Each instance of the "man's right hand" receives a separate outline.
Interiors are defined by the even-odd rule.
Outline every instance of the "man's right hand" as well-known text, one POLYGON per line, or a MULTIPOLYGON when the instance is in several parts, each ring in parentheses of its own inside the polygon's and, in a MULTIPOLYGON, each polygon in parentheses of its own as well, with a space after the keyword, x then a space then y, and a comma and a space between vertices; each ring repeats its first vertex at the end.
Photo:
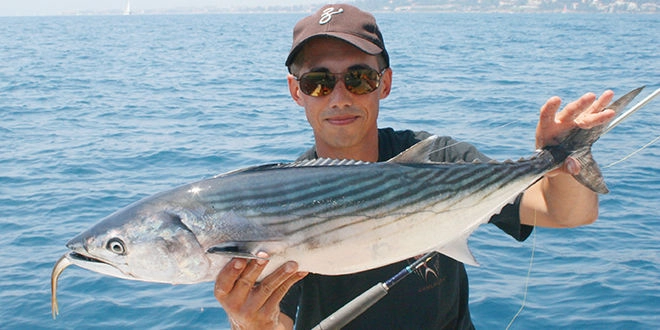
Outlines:
POLYGON ((253 260, 234 258, 221 270, 216 279, 214 294, 227 314, 233 329, 292 329, 294 321, 280 311, 279 304, 292 285, 308 274, 304 272, 297 272, 297 264, 291 261, 284 264, 272 273, 265 277, 259 284, 255 282, 268 263, 266 253, 261 252, 256 255, 261 259, 253 260))

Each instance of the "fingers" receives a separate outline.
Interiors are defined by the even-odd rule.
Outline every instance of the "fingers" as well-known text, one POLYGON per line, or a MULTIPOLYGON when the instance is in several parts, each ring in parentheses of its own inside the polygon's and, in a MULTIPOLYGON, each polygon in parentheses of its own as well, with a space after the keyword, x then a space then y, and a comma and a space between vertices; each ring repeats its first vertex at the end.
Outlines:
POLYGON ((573 124, 575 120, 583 113, 586 111, 591 111, 592 106, 596 100, 596 95, 592 93, 586 93, 578 99, 566 105, 562 111, 557 114, 556 120, 559 122, 569 124, 573 124))
POLYGON ((601 94, 597 101, 592 104, 592 108, 590 110, 591 113, 598 113, 604 111, 610 102, 611 102, 614 95, 614 92, 610 90, 607 90, 601 94))
POLYGON ((581 167, 580 163, 574 158, 569 156, 565 160, 561 167, 558 168, 545 174, 546 177, 554 177, 558 175, 563 173, 575 176, 579 174, 581 167))
POLYGON ((569 125, 572 124, 583 129, 589 129, 595 126, 600 125, 608 121, 615 114, 611 111, 605 109, 612 99, 615 94, 610 90, 606 90, 597 100, 595 94, 591 93, 587 93, 574 102, 568 104, 561 112, 557 114, 557 120, 560 122, 564 122, 569 125))
POLYGON ((234 284, 233 293, 236 299, 241 300, 246 300, 250 291, 254 288, 255 284, 261 273, 264 269, 268 261, 267 262, 268 255, 264 252, 259 252, 256 256, 260 259, 255 259, 248 262, 245 268, 240 276, 234 284))
POLYGON ((247 261, 243 259, 234 259, 227 263, 221 271, 216 278, 214 292, 216 299, 222 302, 221 299, 228 295, 232 290, 236 281, 242 273, 247 261))
POLYGON ((615 114, 613 110, 606 109, 606 107, 612 100, 614 94, 611 90, 607 90, 596 100, 591 104, 587 110, 581 113, 579 117, 574 120, 577 126, 583 129, 589 129, 607 122, 612 119, 615 114))
POLYGON ((292 285, 304 277, 307 273, 297 272, 297 263, 288 261, 258 283, 257 280, 268 263, 268 257, 266 253, 261 252, 256 255, 261 259, 250 260, 240 259, 233 259, 221 270, 216 279, 214 294, 229 316, 232 320, 242 324, 260 324, 260 322, 270 322, 279 315, 279 303, 292 285))
POLYGON ((297 264, 294 262, 287 262, 276 270, 276 271, 269 275, 260 283, 256 286, 253 298, 256 305, 257 304, 262 305, 265 312, 272 312, 279 311, 279 303, 293 285, 308 274, 305 272, 296 272, 298 268, 297 264))
POLYGON ((561 99, 555 96, 551 98, 541 107, 539 125, 540 128, 544 128, 551 127, 555 122, 555 117, 558 110, 561 104, 561 99))
POLYGON ((541 148, 548 145, 557 144, 555 131, 557 125, 556 120, 556 116, 561 104, 561 99, 555 96, 549 99, 541 108, 539 121, 536 130, 536 148, 541 148))
POLYGON ((262 251, 257 254, 258 259, 250 260, 238 259, 234 259, 228 263, 218 275, 216 280, 215 293, 217 299, 226 307, 237 307, 243 304, 247 299, 248 295, 253 288, 259 276, 267 264, 268 255, 262 251))
POLYGON ((581 166, 579 162, 575 158, 571 157, 567 157, 567 158, 564 162, 563 166, 563 170, 567 173, 573 175, 578 175, 581 169, 581 166))
POLYGON ((605 91, 598 99, 594 93, 586 93, 578 99, 566 105, 562 110, 558 112, 561 104, 561 99, 557 97, 550 98, 541 108, 539 121, 536 132, 536 147, 539 148, 560 143, 561 139, 573 129, 577 127, 584 129, 589 129, 607 122, 613 118, 615 112, 604 109, 611 101, 614 95, 612 90, 605 91))
POLYGON ((599 118, 604 109, 611 101, 615 93, 610 90, 606 90, 597 100, 595 94, 591 93, 586 93, 577 100, 566 105, 563 110, 557 113, 561 101, 558 97, 554 97, 548 100, 548 101, 541 110, 542 119, 547 123, 565 123, 569 125, 574 123, 583 128, 587 129, 592 127, 582 127, 582 124, 591 124, 594 118, 599 118), (596 114, 596 117, 591 116, 596 114))

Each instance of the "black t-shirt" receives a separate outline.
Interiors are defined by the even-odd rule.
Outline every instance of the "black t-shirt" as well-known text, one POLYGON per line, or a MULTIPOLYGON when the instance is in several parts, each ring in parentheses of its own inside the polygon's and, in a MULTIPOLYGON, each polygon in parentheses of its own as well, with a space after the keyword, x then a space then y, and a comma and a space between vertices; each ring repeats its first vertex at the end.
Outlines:
MULTIPOLYGON (((412 275, 403 280, 391 289, 387 295, 350 323, 343 329, 473 329, 468 306, 468 278, 463 264, 443 255, 438 254, 412 275)), ((280 304, 281 311, 295 320, 295 329, 310 329, 348 302, 377 283, 388 279, 416 260, 413 258, 375 269, 353 274, 333 276, 310 274, 291 288, 280 304)), ((379 161, 387 161, 431 134, 425 132, 395 131, 390 128, 379 129, 379 161)), ((442 162, 471 161, 477 159, 485 161, 489 158, 482 154, 472 145, 454 140, 448 137, 440 137, 434 150, 439 150, 430 157, 432 161, 442 162)), ((513 204, 506 205, 499 214, 493 216, 490 221, 517 240, 525 240, 531 232, 532 227, 520 225, 519 212, 520 195, 513 204)), ((317 157, 315 150, 311 149, 298 159, 313 159, 317 157)))

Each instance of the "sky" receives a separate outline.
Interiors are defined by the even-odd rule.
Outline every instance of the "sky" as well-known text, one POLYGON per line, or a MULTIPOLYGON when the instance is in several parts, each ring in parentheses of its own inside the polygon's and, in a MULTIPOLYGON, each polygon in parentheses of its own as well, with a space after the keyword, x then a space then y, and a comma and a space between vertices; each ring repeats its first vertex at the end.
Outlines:
MULTIPOLYGON (((128 0, 0 0, 0 16, 29 16, 70 14, 78 12, 86 13, 93 12, 122 12, 125 7, 128 0)), ((211 7, 220 8, 243 7, 275 5, 285 5, 309 3, 309 0, 130 0, 130 5, 131 9, 134 13, 138 13, 144 10, 149 11, 160 9, 189 8, 196 8, 211 7)))

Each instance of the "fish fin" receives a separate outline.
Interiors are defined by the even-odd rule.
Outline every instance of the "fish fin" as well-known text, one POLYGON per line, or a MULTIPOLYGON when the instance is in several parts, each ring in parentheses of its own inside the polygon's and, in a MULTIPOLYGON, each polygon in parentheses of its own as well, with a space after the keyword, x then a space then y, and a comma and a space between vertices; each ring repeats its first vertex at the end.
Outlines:
POLYGON ((469 248, 467 238, 470 234, 466 235, 468 236, 460 237, 449 243, 435 250, 460 262, 474 266, 479 266, 478 262, 477 262, 469 248))
POLYGON ((248 259, 264 259, 257 256, 253 251, 253 246, 258 242, 250 241, 233 241, 229 242, 225 242, 211 247, 207 249, 207 253, 225 255, 229 257, 234 257, 248 259))
MULTIPOLYGON (((617 117, 613 126, 607 123, 596 126, 590 129, 584 129, 576 128, 564 139, 557 146, 547 146, 543 148, 550 152, 557 164, 561 164, 569 156, 577 160, 581 166, 581 171, 573 177, 583 185, 595 192, 604 194, 609 192, 601 172, 591 153, 591 145, 600 138, 600 136, 608 131, 613 127, 620 122, 617 117)), ((617 115, 625 116, 625 114, 621 115, 626 106, 639 94, 644 87, 642 86, 631 91, 604 108, 615 111, 617 115)))
POLYGON ((641 86, 629 92, 615 101, 609 105, 604 109, 610 109, 615 111, 617 115, 620 115, 629 103, 645 88, 645 86, 641 86))
MULTIPOLYGON (((570 153, 574 152, 585 147, 589 147, 599 139, 601 135, 611 128, 607 122, 589 129, 584 129, 576 128, 558 145, 562 148, 570 153)), ((642 86, 627 93, 604 108, 612 110, 618 115, 620 115, 628 104, 639 94, 644 87, 642 86)))
POLYGON ((415 144, 401 153, 386 162, 393 163, 431 163, 430 156, 434 150, 435 144, 439 136, 433 135, 415 144))
POLYGON ((253 251, 254 254, 265 243, 272 245, 285 239, 280 233, 270 230, 255 220, 233 211, 207 215, 213 227, 209 227, 200 221, 195 221, 193 217, 181 217, 181 221, 188 227, 191 232, 197 233, 196 238, 201 246, 211 248, 218 247, 214 250, 218 253, 223 252, 246 252, 253 251), (221 235, 214 234, 216 231, 222 233, 221 235))
POLYGON ((276 169, 291 168, 308 167, 331 166, 341 166, 360 165, 369 164, 369 162, 345 159, 319 158, 318 159, 306 160, 289 163, 276 163, 263 165, 253 166, 228 172, 215 176, 215 178, 241 173, 245 173, 265 171, 276 169))
POLYGON ((319 159, 306 160, 293 163, 289 164, 285 164, 281 166, 282 168, 299 167, 305 167, 328 166, 339 166, 356 165, 360 165, 369 164, 369 162, 345 159, 317 158, 319 159))
POLYGON ((583 185, 595 192, 602 194, 607 194, 609 191, 604 180, 602 173, 598 165, 593 158, 589 147, 578 150, 570 155, 579 162, 581 167, 580 172, 573 177, 583 185))
POLYGON ((266 170, 268 169, 279 168, 285 164, 282 163, 270 163, 272 164, 267 164, 251 166, 234 170, 227 172, 215 175, 213 178, 218 178, 236 174, 239 173, 257 171, 266 170))

